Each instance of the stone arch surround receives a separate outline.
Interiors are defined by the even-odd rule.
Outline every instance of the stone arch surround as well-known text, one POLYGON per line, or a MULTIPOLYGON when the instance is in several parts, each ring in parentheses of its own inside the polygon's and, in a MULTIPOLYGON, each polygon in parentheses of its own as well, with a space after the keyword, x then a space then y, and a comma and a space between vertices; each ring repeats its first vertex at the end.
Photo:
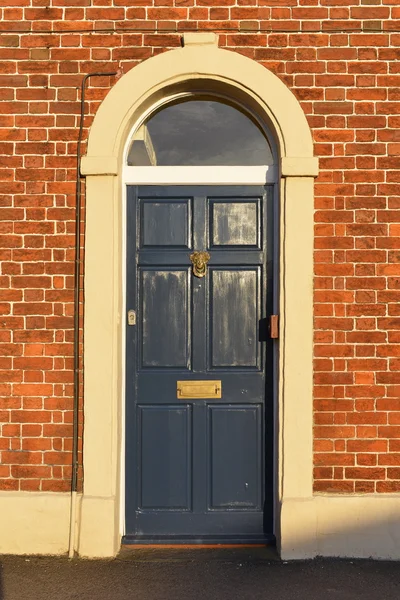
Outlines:
POLYGON ((86 178, 85 325, 84 363, 85 367, 84 487, 79 522, 79 553, 84 556, 114 556, 119 549, 121 537, 121 480, 124 476, 121 456, 123 412, 123 329, 125 318, 123 312, 122 235, 124 219, 121 200, 123 155, 128 135, 150 110, 167 95, 198 91, 221 94, 243 105, 270 128, 279 152, 280 186, 280 282, 279 399, 277 410, 277 488, 275 492, 277 541, 282 557, 312 557, 316 552, 316 512, 312 488, 312 299, 313 197, 314 178, 318 172, 317 159, 313 157, 312 137, 304 114, 295 97, 277 77, 257 63, 234 52, 218 49, 214 34, 185 34, 183 48, 166 52, 145 61, 130 71, 117 82, 100 106, 90 130, 87 154, 82 160, 81 171, 86 178))

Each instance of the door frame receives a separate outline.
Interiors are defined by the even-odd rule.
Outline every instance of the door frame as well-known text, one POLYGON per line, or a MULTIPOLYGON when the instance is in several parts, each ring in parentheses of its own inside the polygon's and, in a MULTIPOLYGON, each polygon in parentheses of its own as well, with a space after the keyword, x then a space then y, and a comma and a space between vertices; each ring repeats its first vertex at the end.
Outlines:
POLYGON ((217 48, 215 34, 184 34, 184 47, 154 57, 140 64, 120 79, 100 106, 90 132, 87 156, 82 159, 81 171, 86 178, 85 321, 84 364, 85 368, 84 489, 79 520, 79 552, 86 556, 112 556, 119 550, 121 536, 121 458, 123 397, 122 392, 122 332, 124 324, 122 277, 122 168, 125 143, 134 123, 158 102, 170 94, 205 90, 210 94, 222 94, 252 111, 272 132, 279 154, 280 222, 280 307, 278 443, 279 447, 278 482, 276 493, 276 536, 282 556, 314 556, 316 540, 316 512, 312 491, 312 299, 313 183, 318 171, 317 159, 313 158, 313 144, 306 118, 297 100, 281 81, 258 63, 236 53, 217 48))
MULTIPOLYGON (((140 126, 142 118, 133 128, 125 143, 124 154, 124 165, 122 169, 122 211, 123 219, 121 235, 122 247, 122 267, 121 282, 123 291, 121 315, 127 315, 126 294, 127 284, 126 279, 127 237, 126 233, 127 203, 127 189, 129 185, 138 186, 172 185, 176 186, 195 185, 213 186, 236 185, 262 186, 269 185, 273 186, 273 287, 272 294, 273 314, 279 314, 279 184, 279 175, 277 167, 273 165, 220 167, 208 166, 201 167, 197 166, 175 166, 162 167, 158 166, 140 167, 126 166, 126 159, 131 141, 135 132, 140 126)), ((126 387, 126 360, 121 366, 121 395, 122 399, 121 414, 122 424, 120 454, 121 475, 120 486, 120 530, 123 537, 126 532, 126 508, 125 504, 126 492, 126 387)), ((278 455, 277 438, 277 427, 276 416, 278 412, 278 362, 279 348, 274 343, 273 354, 273 374, 272 391, 273 431, 274 455, 278 455)), ((276 489, 278 478, 278 468, 275 460, 273 460, 273 494, 276 489)), ((126 353, 126 329, 124 326, 121 333, 123 357, 126 353)), ((177 99, 176 97, 163 99, 165 104, 177 99)), ((160 106, 156 104, 151 112, 155 111, 160 106)), ((273 519, 276 512, 273 506, 273 519)))

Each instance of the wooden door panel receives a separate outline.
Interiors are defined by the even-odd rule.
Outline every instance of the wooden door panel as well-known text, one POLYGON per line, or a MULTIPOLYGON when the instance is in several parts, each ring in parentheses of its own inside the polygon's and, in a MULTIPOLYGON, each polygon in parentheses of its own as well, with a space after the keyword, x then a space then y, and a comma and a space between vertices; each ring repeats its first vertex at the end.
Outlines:
POLYGON ((146 248, 159 247, 163 246, 171 248, 192 248, 192 217, 191 202, 190 198, 186 199, 161 198, 156 199, 146 198, 140 200, 140 219, 141 223, 140 234, 140 248, 146 248))
POLYGON ((257 267, 253 269, 232 268, 228 270, 214 268, 210 269, 209 319, 210 353, 209 369, 228 368, 232 370, 236 368, 258 368, 260 364, 260 355, 261 349, 258 337, 258 323, 261 318, 260 285, 261 269, 257 267))
POLYGON ((141 301, 141 345, 141 368, 190 368, 191 347, 190 332, 190 273, 189 268, 173 269, 153 267, 146 269, 140 268, 140 274, 139 297, 141 301))
POLYGON ((222 246, 260 248, 260 229, 259 225, 260 215, 260 198, 241 200, 235 200, 233 199, 228 202, 218 199, 211 198, 209 201, 210 237, 210 248, 217 248, 222 246))
POLYGON ((229 406, 208 404, 208 410, 209 436, 208 434, 209 468, 210 509, 261 510, 262 506, 262 481, 260 477, 262 470, 262 417, 263 413, 261 405, 234 405, 229 406))
POLYGON ((140 453, 139 458, 138 480, 139 494, 139 510, 191 510, 192 470, 192 421, 191 406, 183 404, 178 406, 152 405, 138 406, 138 433, 140 453))

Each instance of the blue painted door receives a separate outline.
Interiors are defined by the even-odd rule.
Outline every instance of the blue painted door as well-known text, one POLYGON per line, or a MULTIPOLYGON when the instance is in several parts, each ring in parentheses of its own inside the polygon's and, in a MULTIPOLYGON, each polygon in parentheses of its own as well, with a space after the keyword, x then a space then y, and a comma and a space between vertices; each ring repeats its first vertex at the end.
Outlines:
POLYGON ((272 189, 254 186, 153 186, 129 186, 127 203, 127 310, 135 310, 136 324, 126 326, 126 375, 127 389, 126 422, 126 542, 255 542, 268 539, 271 533, 272 473, 272 399, 269 391, 271 355, 266 327, 271 291, 272 189), (206 251, 210 257, 203 277, 196 276, 191 259, 193 251, 206 251), (180 393, 187 382, 213 382, 195 398, 180 393), (220 392, 213 397, 213 386, 220 392))

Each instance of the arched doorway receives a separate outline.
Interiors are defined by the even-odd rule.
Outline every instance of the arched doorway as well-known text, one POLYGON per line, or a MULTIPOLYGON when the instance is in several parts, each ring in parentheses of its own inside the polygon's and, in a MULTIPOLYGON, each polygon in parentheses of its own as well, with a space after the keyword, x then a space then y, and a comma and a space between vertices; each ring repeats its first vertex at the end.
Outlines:
POLYGON ((314 553, 315 519, 312 498, 312 391, 312 216, 313 178, 317 173, 317 164, 312 155, 312 142, 306 119, 294 97, 278 79, 255 62, 231 52, 219 50, 209 34, 188 34, 185 38, 185 47, 148 60, 131 71, 119 81, 101 105, 91 129, 87 155, 82 162, 82 173, 87 176, 87 223, 85 277, 85 417, 84 462, 85 478, 80 527, 80 554, 91 556, 109 556, 115 554, 119 546, 125 522, 123 494, 124 481, 125 361, 124 350, 126 321, 124 256, 125 252, 125 215, 123 207, 125 148, 130 132, 145 122, 158 103, 181 94, 196 94, 227 98, 231 104, 241 106, 260 123, 269 127, 276 149, 277 184, 280 194, 280 213, 278 227, 280 233, 279 304, 280 320, 278 398, 275 424, 276 470, 274 530, 283 555, 299 552, 302 557, 314 553))
POLYGON ((126 518, 125 543, 159 542, 234 543, 266 542, 273 538, 274 376, 277 354, 268 330, 268 319, 279 303, 273 281, 278 271, 277 249, 274 239, 278 195, 275 148, 271 148, 265 129, 243 110, 222 98, 191 93, 168 99, 137 128, 128 149, 124 178, 127 191, 127 284, 126 307, 129 317, 126 332, 126 518))

